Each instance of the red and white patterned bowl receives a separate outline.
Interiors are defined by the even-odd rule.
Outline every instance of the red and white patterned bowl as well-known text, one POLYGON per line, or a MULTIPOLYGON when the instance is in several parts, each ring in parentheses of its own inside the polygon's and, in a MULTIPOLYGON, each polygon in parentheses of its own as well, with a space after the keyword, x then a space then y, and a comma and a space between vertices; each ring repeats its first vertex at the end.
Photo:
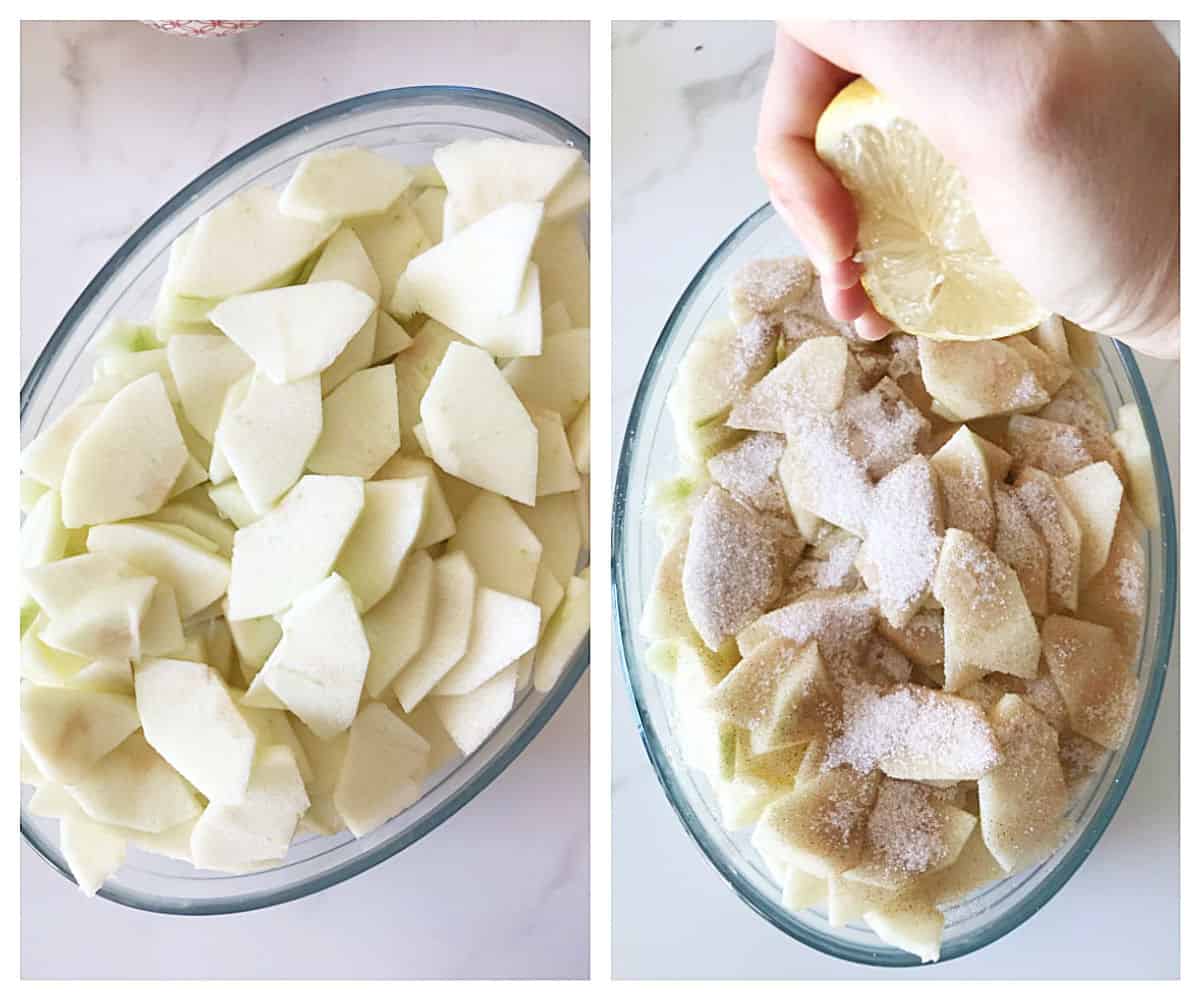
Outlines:
POLYGON ((262 22, 258 20, 148 20, 143 23, 169 34, 194 38, 218 38, 240 33, 259 26, 262 22))

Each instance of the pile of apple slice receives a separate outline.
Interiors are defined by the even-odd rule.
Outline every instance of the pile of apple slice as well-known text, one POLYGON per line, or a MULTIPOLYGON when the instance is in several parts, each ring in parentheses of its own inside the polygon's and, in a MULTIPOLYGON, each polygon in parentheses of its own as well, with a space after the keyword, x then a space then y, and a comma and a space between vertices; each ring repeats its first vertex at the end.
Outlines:
POLYGON ((109 324, 94 338, 94 383, 22 453, 21 780, 35 787, 28 809, 60 821, 61 848, 81 888, 90 895, 122 864, 129 844, 221 872, 251 872, 278 864, 299 833, 367 835, 418 800, 425 780, 457 756, 473 754, 503 722, 526 687, 548 692, 586 639, 588 629, 589 321, 588 255, 579 217, 589 201, 586 165, 574 149, 488 138, 438 149, 433 164, 412 168, 365 148, 324 149, 303 158, 283 192, 260 187, 235 194, 176 240, 151 322, 109 324))
POLYGON ((690 344, 669 398, 682 465, 680 477, 659 486, 653 500, 665 549, 641 621, 648 663, 671 687, 682 756, 707 776, 727 827, 747 829, 789 908, 823 907, 833 926, 862 920, 887 942, 933 961, 939 953, 945 909, 982 885, 1044 861, 1066 837, 1069 798, 1127 737, 1139 692, 1132 665, 1140 645, 1146 607, 1145 525, 1157 525, 1157 502, 1148 442, 1135 407, 1122 408, 1114 431, 1089 369, 1100 364, 1091 335, 1054 317, 1027 333, 994 341, 938 342, 898 334, 870 345, 827 315, 813 269, 800 258, 751 263, 731 288, 729 320, 711 324, 690 344))

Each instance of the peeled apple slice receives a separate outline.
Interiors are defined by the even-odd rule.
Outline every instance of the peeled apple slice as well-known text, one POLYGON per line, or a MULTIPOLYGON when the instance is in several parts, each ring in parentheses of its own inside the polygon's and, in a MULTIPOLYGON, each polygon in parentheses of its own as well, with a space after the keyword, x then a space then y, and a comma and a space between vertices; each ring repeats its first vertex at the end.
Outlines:
POLYGON ((181 296, 211 299, 223 298, 262 288, 297 266, 323 244, 336 228, 336 222, 314 222, 292 218, 281 213, 278 194, 269 188, 255 188, 234 195, 203 217, 193 230, 172 275, 174 291, 181 296))
POLYGON ((401 439, 395 373, 391 366, 383 365, 357 372, 347 378, 323 402, 323 428, 308 459, 308 467, 315 472, 332 475, 351 475, 366 479, 374 475, 400 447, 401 439))
POLYGON ((105 825, 78 818, 65 818, 60 821, 59 846, 75 880, 86 896, 94 896, 106 879, 116 872, 125 861, 128 840, 122 833, 105 825))
POLYGON ((363 624, 371 651, 370 659, 364 684, 368 697, 379 698, 398 674, 425 644, 430 632, 434 615, 434 563, 425 550, 415 550, 405 561, 399 579, 390 592, 364 615, 363 624))
POLYGON ((469 694, 434 697, 431 702, 438 718, 464 756, 469 756, 491 735, 512 709, 515 697, 516 668, 515 663, 469 694))
POLYGON ((133 698, 123 695, 83 691, 55 687, 27 686, 21 691, 21 736, 22 744, 41 773, 51 781, 72 784, 84 779, 91 768, 108 753, 119 745, 139 728, 138 708, 133 698))
POLYGON ((252 358, 259 370, 280 384, 318 374, 331 365, 374 311, 375 303, 368 295, 345 281, 335 280, 248 293, 225 300, 209 314, 210 320, 252 358))
POLYGON ((167 358, 187 421, 208 441, 212 441, 220 418, 226 394, 230 387, 253 368, 253 360, 228 337, 212 334, 176 334, 166 343, 167 358))
POLYGON ((449 346, 420 404, 420 413, 436 464, 454 476, 527 505, 535 503, 537 472, 537 434, 533 421, 489 355, 482 350, 455 343, 449 346))
POLYGON ((427 492, 426 483, 418 478, 365 483, 364 488, 364 505, 362 513, 341 551, 335 568, 351 587, 360 608, 364 613, 373 607, 392 589, 405 558, 409 555, 424 516, 427 492))
POLYGON ((319 223, 337 222, 343 219, 382 213, 413 183, 413 175, 410 169, 394 160, 362 148, 346 147, 316 151, 302 160, 279 199, 279 210, 286 215, 319 223))
POLYGON ((423 737, 382 704, 374 702, 365 706, 351 725, 345 759, 333 793, 333 803, 355 837, 365 836, 416 801, 420 794, 420 784, 428 768, 430 745, 423 737))
POLYGON ((70 454, 79 438, 104 408, 104 403, 78 403, 63 413, 22 450, 19 466, 24 473, 45 486, 53 488, 60 488, 70 454))
POLYGON ((467 223, 478 220, 503 205, 514 202, 546 202, 583 161, 580 152, 569 147, 496 138, 480 140, 460 140, 434 151, 434 162, 462 220, 467 223))
POLYGON ((479 585, 522 598, 531 597, 543 554, 542 542, 514 509, 509 501, 492 493, 480 492, 468 505, 457 522, 457 530, 448 543, 447 552, 462 551, 469 559, 477 574, 479 585))
POLYGON ((927 138, 864 78, 852 82, 830 103, 817 123, 815 143, 819 157, 832 169, 854 197, 859 222, 857 259, 863 263, 862 284, 878 311, 906 332, 939 339, 989 339, 1011 335, 1033 327, 1047 315, 1001 265, 988 245, 973 210, 962 174, 934 148, 927 138))
POLYGON ((79 436, 64 469, 62 491, 62 520, 67 529, 151 514, 164 505, 189 455, 160 375, 150 373, 120 390, 79 436))
POLYGON ((441 679, 432 692, 438 695, 458 695, 470 693, 535 646, 539 636, 540 608, 529 601, 480 586, 476 592, 471 635, 465 653, 455 666, 441 679))
POLYGON ((533 680, 536 691, 546 692, 552 688, 588 633, 590 616, 588 575, 586 569, 582 575, 569 579, 563 598, 549 620, 535 653, 533 669, 533 680))

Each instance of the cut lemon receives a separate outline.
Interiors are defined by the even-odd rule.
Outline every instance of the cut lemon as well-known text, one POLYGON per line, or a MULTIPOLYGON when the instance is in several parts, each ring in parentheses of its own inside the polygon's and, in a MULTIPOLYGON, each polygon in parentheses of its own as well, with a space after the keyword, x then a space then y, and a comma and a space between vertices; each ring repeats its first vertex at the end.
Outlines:
POLYGON ((857 260, 863 265, 862 285, 878 311, 905 332, 937 339, 992 339, 1030 329, 1047 315, 998 261, 985 240, 969 200, 964 179, 916 127, 864 78, 843 88, 821 116, 816 131, 816 152, 837 175, 855 199, 859 217, 857 260))

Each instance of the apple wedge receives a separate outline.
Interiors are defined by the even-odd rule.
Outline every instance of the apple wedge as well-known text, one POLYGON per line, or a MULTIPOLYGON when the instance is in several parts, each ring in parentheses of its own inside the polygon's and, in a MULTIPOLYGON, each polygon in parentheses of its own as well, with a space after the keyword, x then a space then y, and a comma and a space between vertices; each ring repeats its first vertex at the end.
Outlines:
POLYGON ((1048 563, 1047 584, 1047 605, 1050 612, 1067 611, 1074 612, 1078 605, 1082 548, 1082 531, 1057 479, 1038 469, 1026 466, 1018 475, 1014 484, 1014 492, 1030 521, 1038 531, 1046 546, 1048 563))
POLYGON ((168 763, 212 802, 233 803, 241 800, 245 792, 255 751, 255 735, 239 712, 219 674, 206 664, 177 659, 147 658, 137 665, 134 678, 137 703, 146 740, 168 763))
POLYGON ((374 475, 400 447, 401 439, 395 373, 391 366, 384 365, 362 370, 350 376, 324 400, 322 430, 308 461, 309 470, 326 475, 351 475, 366 479, 374 475))
POLYGON ((259 371, 275 382, 281 384, 318 374, 330 366, 372 314, 375 304, 369 295, 345 281, 333 280, 247 293, 226 299, 209 314, 210 321, 219 328, 253 360, 259 371))
POLYGON ((1120 509, 1124 490, 1121 480, 1108 462, 1097 462, 1070 473, 1059 481, 1059 488, 1080 529, 1080 585, 1085 587, 1107 562, 1120 509))
POLYGON ((932 905, 906 900, 864 911, 863 921, 885 943, 909 952, 920 958, 923 963, 936 962, 939 958, 945 918, 942 912, 932 905))
POLYGON ((467 507, 457 522, 457 530, 447 547, 447 552, 464 552, 475 569, 479 586, 499 591, 524 599, 530 599, 543 555, 543 545, 536 534, 518 514, 508 500, 492 493, 480 492, 467 507))
POLYGON ((42 494, 22 523, 20 531, 20 565, 24 568, 31 568, 54 562, 65 555, 72 534, 62 524, 62 505, 61 494, 56 490, 49 490, 42 494))
POLYGON ((166 346, 167 358, 186 419, 210 443, 216 431, 228 389, 253 368, 253 360, 235 343, 223 335, 191 334, 182 333, 171 337, 166 346))
POLYGON ((296 483, 323 435, 323 414, 320 380, 315 376, 281 384, 256 373, 251 380, 244 397, 223 415, 215 439, 247 499, 258 514, 264 514, 296 483))
POLYGON ((77 403, 59 416, 22 450, 20 458, 20 468, 24 473, 45 486, 56 489, 61 487, 70 454, 82 434, 98 416, 104 408, 103 402, 77 403))
POLYGON ((541 564, 554 574, 564 588, 577 571, 582 543, 582 537, 574 501, 569 494, 557 494, 539 498, 535 506, 514 508, 520 517, 539 539, 542 545, 541 564))
POLYGON ((205 546, 201 537, 181 526, 136 521, 116 524, 97 525, 88 532, 88 552, 108 554, 171 587, 181 616, 187 618, 219 599, 231 584, 230 562, 205 546))
POLYGON ((164 505, 189 455, 160 375, 150 373, 120 390, 80 434, 67 460, 62 481, 62 523, 69 529, 150 514, 164 505))
POLYGON ((567 430, 567 435, 571 453, 578 471, 583 476, 590 475, 590 400, 585 402, 582 408, 572 421, 567 430))
POLYGON ((234 621, 277 613, 287 608, 299 595, 322 581, 331 571, 365 504, 363 482, 355 477, 304 476, 273 511, 235 534, 232 570, 228 583, 228 619, 234 621))
POLYGON ((413 544, 414 549, 426 548, 448 539, 457 532, 456 518, 449 505, 443 487, 451 477, 443 476, 428 459, 398 454, 387 461, 374 476, 375 481, 409 478, 423 479, 426 484, 425 512, 419 532, 413 544))
POLYGON ((1073 730, 1110 750, 1115 750, 1121 745, 1131 724, 1137 699, 1138 680, 1129 668, 1129 656, 1112 628, 1058 615, 1048 617, 1043 626, 1042 638, 1045 658, 1055 685, 1061 694, 1073 730))
POLYGON ((542 299, 546 302, 562 301, 575 327, 588 327, 590 322, 590 293, 588 248, 581 229, 573 218, 555 222, 545 221, 533 250, 533 260, 539 271, 542 299))
POLYGON ((556 335, 545 342, 541 354, 537 357, 516 358, 505 366, 503 374, 525 406, 553 409, 559 413, 565 425, 570 425, 590 397, 590 334, 588 329, 576 329, 556 335))
POLYGON ((65 818, 60 822, 59 837, 59 847, 68 866, 79 887, 87 897, 94 896, 106 880, 117 871, 124 862, 127 852, 128 838, 123 832, 108 826, 80 818, 65 818))
POLYGON ((441 243, 444 236, 444 229, 443 225, 447 193, 444 188, 432 187, 423 190, 413 199, 412 207, 420 221, 422 227, 433 244, 441 243))
POLYGON ((839 336, 809 339, 749 389, 745 397, 734 405, 727 421, 729 426, 744 429, 785 433, 790 431, 797 416, 807 413, 829 413, 838 408, 854 390, 858 368, 849 353, 846 340, 839 336))
POLYGON ((364 506, 359 519, 339 554, 335 569, 348 583, 362 612, 368 612, 393 588, 402 564, 411 551, 424 517, 428 483, 421 479, 399 479, 364 483, 364 506))
POLYGON ((383 214, 350 220, 347 224, 358 237, 369 257, 379 279, 385 302, 412 259, 431 247, 430 239, 408 199, 401 197, 383 214))
POLYGON ((508 204, 516 202, 546 202, 566 183, 582 162, 580 151, 569 147, 496 138, 479 140, 460 140, 434 151, 434 162, 462 220, 469 224, 508 204))
POLYGON ((160 833, 192 819, 200 814, 201 806, 190 786, 149 744, 141 734, 135 732, 91 768, 84 779, 67 790, 90 818, 98 822, 146 833, 160 833))
POLYGON ((464 756, 469 756, 493 733, 512 709, 515 697, 516 665, 507 668, 469 694, 432 697, 431 702, 435 714, 464 756))
POLYGON ((437 466, 470 483, 531 506, 536 500, 537 459, 537 432, 532 420, 504 376, 485 351, 459 344, 450 344, 420 404, 420 414, 437 466))
POLYGON ((124 695, 28 685, 22 688, 20 703, 21 742, 40 772, 52 781, 73 784, 84 779, 97 762, 127 739, 139 727, 138 708, 133 699, 124 695))
POLYGON ((370 649, 370 658, 364 686, 369 698, 379 698, 402 670, 424 646, 430 633, 434 616, 434 562, 424 550, 415 550, 406 558, 395 586, 363 616, 363 625, 370 649))
POLYGON ((376 318, 376 329, 372 356, 369 363, 373 365, 388 361, 411 346, 413 339, 401 324, 387 313, 379 311, 376 318))
POLYGON ((1147 527, 1153 530, 1159 526, 1159 504, 1152 455, 1140 413, 1134 403, 1122 405, 1117 414, 1118 429, 1112 432, 1111 438, 1128 469, 1131 499, 1138 516, 1147 527))
POLYGON ((430 743, 381 703, 373 702, 366 705, 350 727, 346 756, 333 792, 333 803, 355 837, 365 836, 414 803, 420 796, 421 782, 428 771, 430 743))
POLYGON ((441 679, 431 691, 436 695, 465 695, 479 687, 534 647, 538 640, 540 621, 540 608, 533 602, 482 586, 477 586, 469 641, 462 657, 441 679))
POLYGON ((345 580, 333 573, 329 578, 298 596, 287 613, 279 618, 284 634, 255 680, 269 688, 289 710, 322 739, 329 739, 349 727, 357 711, 370 655, 370 651, 353 595, 345 580))
POLYGON ((1049 402, 1049 395, 1038 382, 1031 366, 1020 353, 1004 342, 995 340, 969 341, 935 341, 922 337, 918 341, 918 353, 922 378, 931 396, 960 420, 969 420, 1016 412, 1032 412, 1049 402))
POLYGON ((561 416, 554 410, 533 409, 530 414, 534 422, 538 437, 537 496, 573 492, 580 488, 580 477, 561 416))
POLYGON ((929 460, 938 474, 944 506, 946 526, 970 532, 985 546, 991 547, 996 540, 996 512, 992 494, 992 471, 985 449, 989 443, 963 424, 929 460))
POLYGON ((364 148, 350 146, 321 150, 308 154, 297 167, 279 198, 279 209, 284 215, 316 223, 327 223, 384 213, 410 186, 414 179, 411 170, 399 162, 364 148))
POLYGON ((996 555, 1011 567, 1017 575, 1031 612, 1042 618, 1047 612, 1048 551, 1045 543, 1011 486, 997 482, 993 488, 993 495, 996 526, 994 548, 996 555))
POLYGON ((197 867, 237 873, 280 859, 285 855, 300 817, 308 809, 309 799, 292 751, 286 746, 267 747, 256 759, 243 795, 237 802, 210 802, 196 823, 191 838, 192 857, 197 867))
POLYGON ((48 646, 90 659, 107 658, 135 659, 141 656, 141 637, 142 625, 157 585, 153 578, 142 576, 115 582, 86 594, 67 613, 53 618, 41 633, 41 640, 48 646))
POLYGON ((581 575, 570 578, 561 600, 547 622, 534 655, 532 674, 535 690, 545 692, 551 690, 587 636, 590 623, 590 583, 586 568, 581 575))

